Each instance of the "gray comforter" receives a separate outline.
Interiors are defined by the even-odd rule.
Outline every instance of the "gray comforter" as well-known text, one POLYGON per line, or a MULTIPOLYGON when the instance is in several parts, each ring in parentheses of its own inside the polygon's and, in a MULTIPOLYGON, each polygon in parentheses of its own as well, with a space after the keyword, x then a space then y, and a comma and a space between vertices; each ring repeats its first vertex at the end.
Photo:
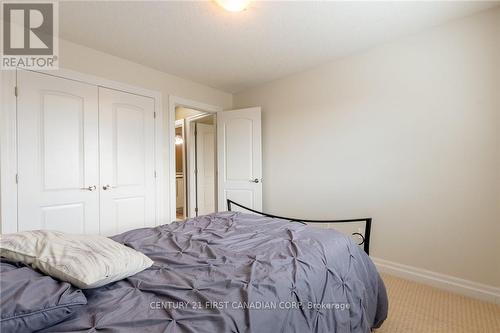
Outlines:
POLYGON ((130 278, 102 287, 84 291, 88 304, 79 308, 69 319, 43 332, 268 332, 369 332, 371 328, 380 326, 387 314, 387 298, 385 288, 371 260, 350 238, 332 230, 318 229, 300 224, 248 214, 224 212, 152 228, 137 229, 112 238, 142 252, 156 262, 152 267, 130 278))

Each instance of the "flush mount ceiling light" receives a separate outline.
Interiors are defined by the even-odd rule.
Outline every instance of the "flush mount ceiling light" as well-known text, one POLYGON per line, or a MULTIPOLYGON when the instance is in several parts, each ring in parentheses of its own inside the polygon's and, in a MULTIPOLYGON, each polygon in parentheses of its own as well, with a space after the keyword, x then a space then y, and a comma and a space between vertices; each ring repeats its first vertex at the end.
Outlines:
POLYGON ((245 10, 248 6, 250 2, 250 0, 215 0, 216 3, 223 8, 228 11, 233 12, 239 12, 245 10))

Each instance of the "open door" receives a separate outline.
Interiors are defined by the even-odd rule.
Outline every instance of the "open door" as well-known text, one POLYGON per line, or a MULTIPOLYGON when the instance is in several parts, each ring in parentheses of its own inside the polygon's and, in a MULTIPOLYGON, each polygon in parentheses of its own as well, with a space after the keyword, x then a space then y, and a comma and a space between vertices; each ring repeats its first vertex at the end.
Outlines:
POLYGON ((261 136, 261 107, 218 112, 217 116, 218 194, 218 211, 227 211, 227 198, 253 209, 262 211, 262 159, 261 136))
POLYGON ((197 172, 196 177, 196 191, 197 215, 204 215, 212 213, 216 211, 215 202, 215 136, 214 130, 215 124, 196 123, 196 130, 196 168, 197 172))

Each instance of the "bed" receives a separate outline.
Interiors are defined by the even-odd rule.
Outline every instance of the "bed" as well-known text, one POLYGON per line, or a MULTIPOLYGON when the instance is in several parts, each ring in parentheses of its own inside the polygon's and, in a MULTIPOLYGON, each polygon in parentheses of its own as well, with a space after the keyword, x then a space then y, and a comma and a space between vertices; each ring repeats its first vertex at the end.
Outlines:
MULTIPOLYGON (((153 266, 131 277, 98 288, 83 290, 88 304, 77 307, 71 315, 63 321, 40 332, 297 332, 368 332, 382 324, 387 315, 388 303, 384 285, 374 265, 368 256, 350 237, 333 230, 317 229, 296 221, 263 215, 229 211, 199 217, 156 227, 132 230, 110 238, 143 253, 155 262, 153 266)), ((3 260, 1 265, 16 265, 3 260)))

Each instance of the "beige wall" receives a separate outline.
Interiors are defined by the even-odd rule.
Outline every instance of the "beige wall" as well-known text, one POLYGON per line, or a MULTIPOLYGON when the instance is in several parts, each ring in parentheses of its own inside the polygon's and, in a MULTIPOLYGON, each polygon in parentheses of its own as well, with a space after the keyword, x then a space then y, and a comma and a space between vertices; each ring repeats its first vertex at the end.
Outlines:
POLYGON ((342 60, 235 95, 235 107, 263 106, 264 206, 266 211, 285 215, 315 218, 332 218, 374 216, 372 256, 491 285, 500 286, 500 49, 500 9, 493 12, 473 16, 350 56, 342 60))
POLYGON ((161 92, 162 94, 164 110, 168 110, 168 95, 172 95, 189 99, 211 105, 219 106, 225 109, 232 107, 232 95, 210 87, 162 72, 150 68, 142 65, 67 41, 61 39, 60 44, 60 65, 62 68, 69 69, 88 74, 161 92))
POLYGON ((175 112, 175 119, 178 120, 194 116, 203 114, 205 112, 198 111, 196 110, 183 107, 176 107, 175 112))
MULTIPOLYGON (((184 144, 179 144, 181 145, 175 145, 175 158, 176 172, 183 172, 184 165, 183 152, 183 148, 184 144)), ((178 135, 182 136, 182 127, 177 127, 179 128, 175 128, 176 137, 178 135)))

